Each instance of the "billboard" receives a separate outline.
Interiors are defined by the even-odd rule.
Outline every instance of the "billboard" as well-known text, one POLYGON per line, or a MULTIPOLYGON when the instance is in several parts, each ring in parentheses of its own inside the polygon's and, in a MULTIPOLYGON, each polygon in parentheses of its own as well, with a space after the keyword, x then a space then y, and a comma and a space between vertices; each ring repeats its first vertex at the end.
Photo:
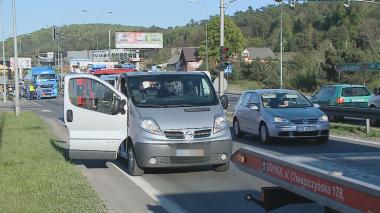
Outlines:
MULTIPOLYGON (((31 58, 18 58, 18 68, 27 69, 27 68, 31 68, 31 58)), ((14 58, 12 58, 14 57, 10 58, 10 66, 13 68, 15 64, 14 58)))
POLYGON ((150 49, 163 48, 163 35, 162 33, 142 32, 116 32, 115 35, 115 44, 116 48, 135 49, 150 49))

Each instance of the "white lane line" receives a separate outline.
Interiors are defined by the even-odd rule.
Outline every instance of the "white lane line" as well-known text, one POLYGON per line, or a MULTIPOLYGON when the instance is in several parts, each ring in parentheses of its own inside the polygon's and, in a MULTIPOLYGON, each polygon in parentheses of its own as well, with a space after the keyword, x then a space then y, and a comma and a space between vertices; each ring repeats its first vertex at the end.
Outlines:
POLYGON ((129 175, 124 171, 114 164, 114 163, 110 162, 110 164, 118 170, 125 176, 144 191, 146 193, 155 201, 159 204, 166 210, 169 212, 178 213, 183 213, 187 212, 177 204, 161 195, 163 194, 153 187, 146 181, 141 177, 134 177, 129 175))
POLYGON ((362 143, 374 145, 380 146, 380 143, 378 142, 374 142, 366 140, 356 139, 351 138, 347 137, 334 135, 330 135, 330 139, 346 140, 341 142, 347 142, 352 143, 350 142, 362 143))

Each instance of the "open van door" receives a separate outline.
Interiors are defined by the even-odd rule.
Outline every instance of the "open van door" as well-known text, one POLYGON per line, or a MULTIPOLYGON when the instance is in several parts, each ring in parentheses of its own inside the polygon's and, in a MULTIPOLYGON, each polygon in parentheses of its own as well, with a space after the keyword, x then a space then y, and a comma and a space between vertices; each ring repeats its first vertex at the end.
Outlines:
POLYGON ((121 92, 117 90, 108 83, 95 76, 87 74, 74 74, 65 76, 64 101, 64 119, 70 135, 69 150, 69 157, 72 159, 115 159, 117 156, 117 152, 120 145, 127 137, 127 113, 126 98, 121 92))

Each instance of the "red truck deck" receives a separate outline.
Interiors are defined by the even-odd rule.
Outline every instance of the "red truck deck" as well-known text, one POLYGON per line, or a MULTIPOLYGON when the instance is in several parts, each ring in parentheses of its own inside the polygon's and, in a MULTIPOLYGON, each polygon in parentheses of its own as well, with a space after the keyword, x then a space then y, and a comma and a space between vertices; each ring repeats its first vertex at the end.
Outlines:
POLYGON ((336 154, 332 153, 313 155, 302 155, 281 157, 262 151, 250 148, 241 148, 232 156, 232 161, 242 170, 276 185, 280 188, 317 203, 328 208, 343 212, 380 212, 380 152, 360 153, 343 153, 336 154))

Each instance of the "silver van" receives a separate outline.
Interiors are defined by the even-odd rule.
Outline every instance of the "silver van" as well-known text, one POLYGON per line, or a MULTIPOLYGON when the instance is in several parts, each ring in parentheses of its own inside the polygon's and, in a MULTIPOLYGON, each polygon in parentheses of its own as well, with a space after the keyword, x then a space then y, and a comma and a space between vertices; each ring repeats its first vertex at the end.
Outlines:
POLYGON ((232 141, 224 110, 229 105, 226 96, 218 97, 208 76, 203 73, 177 72, 143 73, 135 73, 121 74, 116 89, 106 82, 93 75, 79 74, 66 76, 65 83, 65 95, 64 100, 65 122, 70 132, 70 159, 114 159, 118 156, 127 160, 129 173, 133 175, 142 175, 145 168, 183 167, 205 165, 212 165, 216 171, 228 171, 232 147, 232 141))

